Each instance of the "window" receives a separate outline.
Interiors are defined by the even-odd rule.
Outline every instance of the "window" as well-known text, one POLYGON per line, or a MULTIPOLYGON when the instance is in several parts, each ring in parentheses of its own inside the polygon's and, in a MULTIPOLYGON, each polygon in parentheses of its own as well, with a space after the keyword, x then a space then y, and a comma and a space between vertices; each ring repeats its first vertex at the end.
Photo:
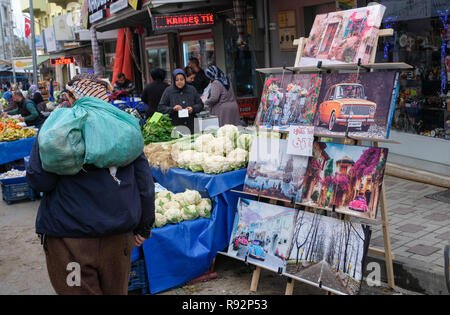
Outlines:
POLYGON ((190 58, 195 57, 200 61, 200 68, 206 69, 210 65, 215 64, 215 58, 214 39, 201 39, 199 40, 192 40, 183 42, 183 57, 184 67, 186 67, 188 63, 190 58))
POLYGON ((168 48, 160 48, 158 49, 148 49, 147 52, 147 56, 148 68, 150 69, 161 68, 165 70, 166 72, 166 80, 170 80, 170 73, 171 73, 169 57, 168 48))

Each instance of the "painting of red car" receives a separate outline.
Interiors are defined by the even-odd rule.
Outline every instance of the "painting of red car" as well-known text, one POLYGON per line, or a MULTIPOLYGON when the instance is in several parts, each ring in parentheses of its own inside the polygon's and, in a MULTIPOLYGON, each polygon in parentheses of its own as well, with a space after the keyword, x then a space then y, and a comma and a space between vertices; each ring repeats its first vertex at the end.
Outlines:
POLYGON ((352 201, 351 201, 349 205, 349 209, 361 212, 366 212, 367 210, 367 204, 366 200, 364 196, 358 196, 352 201))
POLYGON ((242 245, 246 246, 248 245, 248 241, 245 236, 238 236, 240 237, 236 237, 233 244, 233 248, 234 250, 238 250, 241 244, 242 245))

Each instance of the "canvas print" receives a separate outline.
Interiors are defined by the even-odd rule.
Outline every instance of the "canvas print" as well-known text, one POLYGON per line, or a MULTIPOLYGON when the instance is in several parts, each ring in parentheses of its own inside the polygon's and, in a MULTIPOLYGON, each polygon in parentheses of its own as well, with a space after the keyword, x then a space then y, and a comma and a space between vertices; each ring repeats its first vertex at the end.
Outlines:
POLYGON ((241 198, 238 203, 238 210, 235 219, 228 249, 228 255, 234 257, 245 259, 249 262, 277 272, 281 267, 284 272, 292 235, 298 210, 259 202, 241 198))
POLYGON ((325 74, 323 77, 322 87, 319 97, 319 103, 315 119, 315 134, 334 136, 344 136, 347 131, 349 136, 362 137, 376 139, 384 139, 389 137, 390 128, 398 90, 398 73, 393 71, 388 72, 354 73, 341 74, 337 73, 325 74))
POLYGON ((317 15, 303 51, 302 57, 296 66, 316 66, 320 60, 323 66, 335 64, 352 63, 357 63, 360 58, 363 65, 369 63, 373 50, 376 49, 378 33, 386 7, 380 5, 366 7, 317 15))
POLYGON ((364 263, 370 240, 370 228, 354 222, 341 220, 312 213, 300 211, 297 216, 295 227, 286 267, 286 274, 295 279, 319 286, 333 293, 354 295, 358 293, 360 288, 364 269, 364 263))
POLYGON ((301 203, 302 189, 308 163, 308 157, 304 156, 290 155, 287 154, 287 140, 276 139, 264 137, 256 137, 253 142, 250 153, 246 177, 244 184, 244 192, 271 198, 288 201, 296 200, 301 203))
POLYGON ((367 219, 376 219, 378 201, 381 190, 388 151, 386 148, 371 147, 347 145, 336 143, 314 142, 313 156, 309 158, 309 162, 303 187, 302 203, 308 205, 326 209, 367 219))
POLYGON ((255 123, 258 126, 286 128, 291 125, 313 125, 322 79, 320 74, 279 74, 267 76, 265 83, 255 123))

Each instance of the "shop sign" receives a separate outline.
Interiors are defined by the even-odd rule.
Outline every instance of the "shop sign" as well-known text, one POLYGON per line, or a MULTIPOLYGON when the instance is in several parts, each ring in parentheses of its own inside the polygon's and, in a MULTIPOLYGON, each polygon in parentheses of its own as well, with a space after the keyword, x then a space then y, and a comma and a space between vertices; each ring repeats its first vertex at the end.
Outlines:
POLYGON ((52 66, 61 65, 73 64, 74 62, 74 58, 72 57, 60 57, 62 58, 54 59, 50 59, 50 63, 52 66))
POLYGON ((313 145, 314 137, 314 126, 306 126, 301 125, 297 126, 290 126, 289 132, 287 154, 291 155, 312 156, 313 145))
POLYGON ((154 15, 152 21, 154 30, 162 30, 184 28, 182 29, 193 27, 213 25, 215 21, 214 20, 214 13, 187 13, 185 14, 159 15, 154 15))
POLYGON ((106 15, 105 10, 101 10, 89 15, 89 21, 91 24, 98 21, 104 19, 106 15))
POLYGON ((111 14, 116 13, 128 7, 128 0, 120 0, 110 5, 110 12, 111 14))
POLYGON ((103 6, 112 2, 114 0, 88 0, 89 13, 92 13, 103 7, 103 6))

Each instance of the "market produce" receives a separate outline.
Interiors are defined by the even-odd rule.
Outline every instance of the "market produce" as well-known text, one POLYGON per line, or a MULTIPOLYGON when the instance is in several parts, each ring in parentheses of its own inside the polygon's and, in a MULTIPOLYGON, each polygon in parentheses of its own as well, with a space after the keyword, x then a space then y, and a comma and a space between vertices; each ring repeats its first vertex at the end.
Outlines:
POLYGON ((144 147, 144 153, 148 160, 150 165, 154 167, 159 167, 164 172, 168 170, 173 167, 177 167, 178 164, 172 158, 172 144, 166 142, 164 143, 150 143, 144 147))
POLYGON ((172 224, 176 224, 182 221, 194 220, 200 217, 205 218, 211 218, 212 204, 210 199, 201 197, 201 195, 198 191, 186 189, 185 193, 179 193, 175 194, 169 191, 163 191, 156 193, 155 206, 155 220, 154 227, 158 228, 170 223, 172 224))
POLYGON ((25 177, 26 175, 26 171, 22 171, 14 169, 11 169, 11 170, 2 174, 0 174, 0 179, 9 179, 14 178, 25 177))
POLYGON ((170 141, 178 137, 173 136, 173 131, 174 127, 171 122, 171 119, 169 115, 163 115, 159 121, 153 123, 150 118, 142 128, 142 132, 145 143, 147 145, 150 143, 154 143, 170 141))
POLYGON ((21 139, 33 137, 38 133, 32 128, 23 128, 22 126, 18 125, 19 121, 15 119, 9 118, 0 121, 0 142, 7 141, 13 141, 21 139))

